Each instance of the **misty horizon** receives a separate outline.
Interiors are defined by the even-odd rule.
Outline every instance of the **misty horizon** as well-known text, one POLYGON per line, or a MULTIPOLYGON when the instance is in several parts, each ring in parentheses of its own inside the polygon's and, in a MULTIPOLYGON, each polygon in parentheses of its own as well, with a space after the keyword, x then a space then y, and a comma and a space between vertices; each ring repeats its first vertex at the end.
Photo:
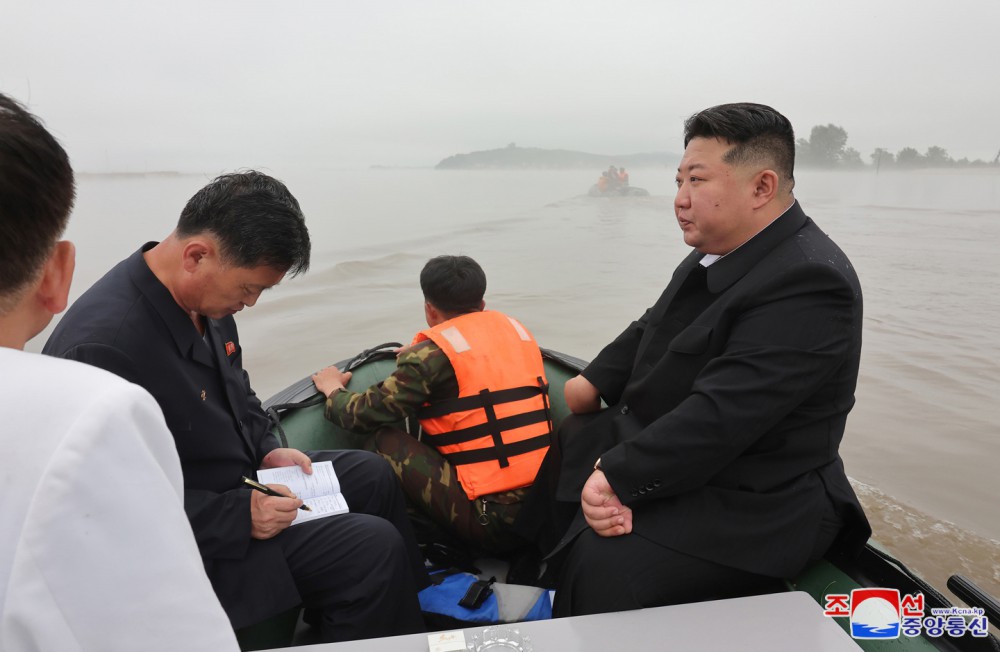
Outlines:
POLYGON ((838 124, 850 135, 850 145, 866 158, 876 149, 944 147, 953 158, 990 161, 1000 149, 1000 89, 993 72, 1000 4, 967 1, 919 5, 901 0, 814 5, 778 0, 764 7, 731 0, 691 5, 635 0, 614 4, 589 0, 490 4, 445 0, 418 4, 395 0, 351 4, 310 0, 288 4, 179 1, 165 4, 39 0, 27 3, 3 0, 6 29, 0 45, 0 91, 25 103, 64 144, 78 170, 211 170, 290 167, 341 168, 430 166, 452 154, 485 150, 512 142, 541 148, 600 153, 680 151, 684 118, 706 107, 738 100, 770 104, 789 118, 801 138, 815 125, 838 124))

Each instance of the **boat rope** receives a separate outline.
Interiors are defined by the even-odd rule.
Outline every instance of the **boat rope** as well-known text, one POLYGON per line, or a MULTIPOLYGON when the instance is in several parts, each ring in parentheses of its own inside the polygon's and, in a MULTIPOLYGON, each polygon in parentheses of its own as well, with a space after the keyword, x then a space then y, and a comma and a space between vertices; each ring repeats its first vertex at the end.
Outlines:
POLYGON ((275 405, 269 407, 266 411, 267 415, 273 426, 282 448, 288 448, 288 441, 284 431, 281 425, 281 419, 280 412, 291 409, 298 409, 308 407, 325 403, 327 397, 318 392, 316 395, 302 401, 275 405))
POLYGON ((390 356, 395 356, 395 350, 401 348, 403 345, 397 342, 387 342, 365 350, 349 360, 344 367, 344 371, 351 371, 369 360, 377 357, 380 358, 390 356))

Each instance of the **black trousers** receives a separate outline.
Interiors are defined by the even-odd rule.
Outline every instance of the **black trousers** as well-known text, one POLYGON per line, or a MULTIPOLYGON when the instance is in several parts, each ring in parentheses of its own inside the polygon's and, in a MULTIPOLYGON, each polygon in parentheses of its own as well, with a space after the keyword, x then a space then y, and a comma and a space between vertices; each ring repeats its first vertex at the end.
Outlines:
POLYGON ((405 501, 391 467, 378 456, 362 451, 321 451, 307 453, 314 462, 329 460, 333 462, 343 492, 351 511, 288 528, 277 536, 306 609, 318 610, 322 618, 322 637, 329 642, 397 635, 425 631, 416 593, 430 583, 406 512, 405 501))
POLYGON ((781 580, 736 569, 687 555, 650 541, 634 533, 616 537, 601 537, 588 527, 574 541, 563 566, 553 608, 553 616, 560 617, 609 612, 736 597, 783 591, 784 587, 781 580))

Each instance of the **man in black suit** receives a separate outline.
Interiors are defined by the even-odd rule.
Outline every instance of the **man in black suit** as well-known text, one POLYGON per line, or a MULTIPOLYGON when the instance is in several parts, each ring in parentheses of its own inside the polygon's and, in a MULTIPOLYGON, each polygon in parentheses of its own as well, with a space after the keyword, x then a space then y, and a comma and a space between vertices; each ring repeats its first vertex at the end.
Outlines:
POLYGON ((845 474, 838 449, 854 399, 861 350, 862 298, 859 281, 848 258, 804 213, 793 196, 794 136, 790 121, 768 106, 732 103, 700 111, 685 122, 685 152, 678 169, 675 214, 686 244, 695 249, 682 261, 659 300, 615 339, 565 389, 567 403, 575 414, 564 426, 560 498, 579 500, 583 513, 562 543, 570 546, 554 607, 557 615, 575 615, 730 597, 772 590, 837 544, 847 551, 856 550, 871 535, 869 525, 845 474))
MULTIPOLYGON (((112 372, 147 389, 159 403, 180 455, 185 485, 185 508, 215 591, 235 628, 242 628, 300 604, 321 612, 323 638, 332 641, 411 633, 424 628, 415 592, 428 584, 424 565, 406 516, 404 500, 389 465, 373 454, 357 451, 308 454, 279 446, 241 363, 242 353, 233 314, 257 302, 263 291, 308 268, 310 243, 300 205, 281 182, 255 171, 221 176, 194 195, 182 212, 177 227, 164 241, 148 243, 105 275, 71 307, 46 344, 44 353, 89 363, 112 372), (250 491, 240 480, 259 469, 297 465, 311 474, 311 462, 331 459, 351 512, 289 527, 302 500, 250 491)), ((288 487, 275 486, 287 496, 288 487)))

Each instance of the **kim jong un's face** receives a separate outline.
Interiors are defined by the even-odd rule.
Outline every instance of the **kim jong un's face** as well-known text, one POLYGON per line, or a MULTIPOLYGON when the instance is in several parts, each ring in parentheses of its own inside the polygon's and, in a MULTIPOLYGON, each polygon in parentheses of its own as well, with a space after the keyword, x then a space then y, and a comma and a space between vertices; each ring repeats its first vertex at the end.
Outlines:
POLYGON ((723 158, 733 145, 718 138, 693 138, 686 148, 676 176, 677 192, 674 204, 676 217, 683 234, 685 243, 703 253, 725 255, 754 235, 751 206, 755 190, 754 171, 728 164, 723 158))

